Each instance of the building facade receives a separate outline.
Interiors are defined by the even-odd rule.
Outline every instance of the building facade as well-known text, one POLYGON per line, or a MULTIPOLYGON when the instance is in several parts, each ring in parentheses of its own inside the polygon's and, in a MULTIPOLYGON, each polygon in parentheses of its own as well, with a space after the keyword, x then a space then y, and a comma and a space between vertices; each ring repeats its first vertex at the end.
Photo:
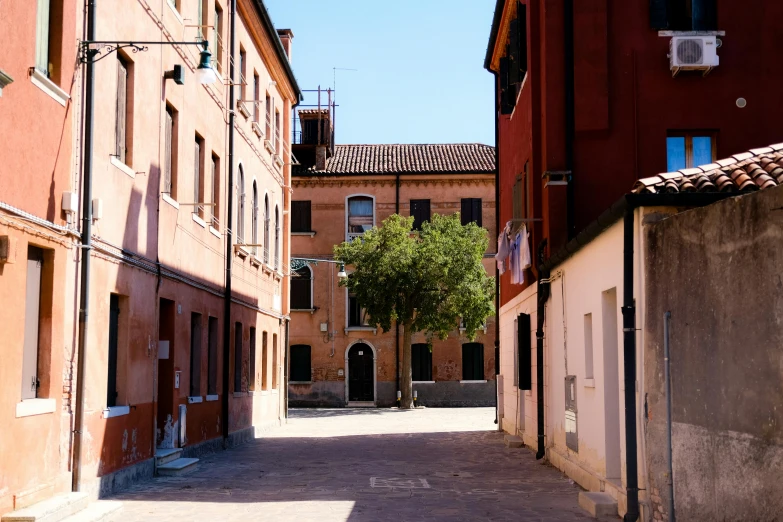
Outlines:
POLYGON ((41 131, 20 133, 2 147, 2 202, 11 206, 7 230, 18 261, 0 274, 2 295, 22 305, 2 321, 21 325, 3 344, 2 355, 20 363, 8 366, 9 404, 2 408, 16 440, 30 440, 30 458, 50 459, 34 467, 19 453, 4 453, 1 513, 33 503, 23 498, 30 487, 45 484, 35 499, 71 489, 71 469, 81 470, 73 487, 98 496, 156 472, 156 454, 161 450, 186 458, 247 440, 260 431, 281 423, 285 415, 285 344, 287 327, 290 183, 290 113, 302 97, 290 66, 292 31, 275 29, 261 0, 166 0, 153 5, 145 0, 128 0, 96 4, 94 41, 161 42, 143 47, 94 45, 95 94, 89 176, 83 154, 89 121, 82 115, 90 99, 80 96, 83 78, 75 65, 84 23, 76 3, 63 3, 72 13, 60 30, 61 14, 50 13, 50 75, 26 71, 38 59, 35 34, 50 3, 43 0, 25 9, 3 5, 4 18, 26 47, 12 63, 0 54, 0 67, 15 78, 0 97, 2 118, 26 129, 31 110, 42 112, 33 122, 41 131), (36 394, 19 396, 20 379, 29 381, 27 355, 29 314, 33 279, 40 282, 38 361, 40 385, 36 394), (84 329, 78 322, 80 249, 90 255, 88 321, 84 329), (91 178, 92 246, 88 249, 79 246, 80 204, 91 178), (198 81, 200 50, 207 41, 217 82, 205 84, 198 81), (83 426, 74 421, 77 378, 84 379, 83 426), (78 334, 84 333, 84 376, 78 376, 78 334), (64 191, 73 191, 75 200, 73 214, 65 211, 64 191), (48 235, 25 236, 32 225, 43 226, 48 235), (80 437, 81 451, 74 451, 73 431, 80 437), (64 31, 55 45, 51 43, 56 31, 64 31), (33 158, 45 160, 33 170, 33 158))
MULTIPOLYGON (((781 43, 756 36, 753 27, 781 14, 781 7, 773 2, 758 2, 749 8, 716 1, 627 3, 499 0, 497 5, 484 66, 496 76, 496 107, 498 131, 499 222, 528 226, 535 260, 524 285, 513 285, 506 274, 500 277, 500 413, 503 430, 523 441, 590 491, 605 491, 617 501, 620 515, 631 509, 648 521, 659 508, 647 486, 660 490, 660 475, 654 480, 644 465, 646 427, 640 412, 645 411, 642 360, 638 356, 630 373, 626 373, 626 336, 642 322, 645 278, 643 232, 646 223, 667 212, 665 199, 657 199, 649 213, 634 203, 631 222, 624 224, 620 201, 638 179, 656 172, 670 172, 673 178, 704 173, 695 167, 727 158, 722 167, 744 160, 729 155, 780 139, 767 111, 780 111, 766 85, 770 70, 747 56, 781 54, 781 43), (676 53, 683 38, 706 53, 716 47, 718 60, 688 70, 676 64, 687 57, 676 53), (625 419, 625 407, 632 403, 638 416, 631 434, 625 419), (623 260, 628 232, 634 230, 633 257, 623 260), (637 476, 629 480, 627 465, 635 461, 637 476), (636 446, 636 460, 625 448, 629 440, 636 446), (592 350, 593 366, 588 366, 585 354, 592 350), (635 392, 626 382, 636 374, 635 392)), ((682 197, 670 205, 686 209, 716 200, 682 197)), ((695 178, 683 192, 702 192, 704 182, 695 178)), ((643 344, 641 332, 630 336, 637 347, 643 344)))
MULTIPOLYGON (((494 235, 494 154, 492 147, 476 144, 436 145, 339 145, 308 154, 307 143, 295 145, 297 159, 322 157, 323 165, 296 167, 293 177, 294 198, 292 210, 292 257, 308 259, 292 267, 289 405, 307 406, 395 405, 402 362, 402 327, 386 332, 366 322, 361 305, 338 283, 338 266, 316 260, 332 260, 334 246, 361 234, 395 213, 415 217, 414 228, 434 214, 461 212, 464 222, 475 221, 494 235)), ((423 332, 413 334, 413 388, 418 396, 418 404, 434 406, 483 406, 495 404, 494 360, 494 318, 489 318, 485 328, 471 341, 456 326, 446 341, 428 340, 423 332)), ((494 272, 495 243, 491 240, 484 263, 489 274, 494 272)), ((307 134, 307 112, 301 129, 307 134)))

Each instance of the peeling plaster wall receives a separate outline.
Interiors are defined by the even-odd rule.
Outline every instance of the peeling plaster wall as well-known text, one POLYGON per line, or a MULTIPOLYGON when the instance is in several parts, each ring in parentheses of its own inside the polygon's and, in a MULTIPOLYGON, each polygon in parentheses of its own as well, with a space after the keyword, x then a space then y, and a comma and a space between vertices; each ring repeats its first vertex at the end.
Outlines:
POLYGON ((670 335, 674 499, 676 516, 681 520, 778 520, 783 509, 780 480, 783 470, 783 332, 779 319, 783 316, 783 187, 776 187, 676 215, 648 227, 646 256, 648 269, 644 355, 648 414, 646 421, 649 472, 657 520, 666 520, 669 499, 666 471, 666 411, 663 357, 663 313, 671 310, 670 335))

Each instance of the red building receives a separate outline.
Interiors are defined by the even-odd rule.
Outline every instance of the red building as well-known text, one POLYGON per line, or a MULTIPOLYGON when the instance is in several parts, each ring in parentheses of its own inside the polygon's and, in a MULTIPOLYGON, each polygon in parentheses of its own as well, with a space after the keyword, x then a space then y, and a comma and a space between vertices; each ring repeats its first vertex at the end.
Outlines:
MULTIPOLYGON (((586 227, 642 177, 707 163, 764 143, 778 142, 783 134, 777 122, 783 112, 776 80, 780 75, 774 58, 783 53, 777 20, 783 16, 783 4, 772 0, 737 2, 713 0, 652 0, 648 2, 610 2, 606 0, 498 0, 484 66, 496 76, 499 218, 501 225, 512 219, 541 219, 527 223, 534 252, 545 239, 544 258, 554 254, 586 227)), ((525 286, 511 284, 508 274, 501 277, 501 307, 514 298, 525 286)))

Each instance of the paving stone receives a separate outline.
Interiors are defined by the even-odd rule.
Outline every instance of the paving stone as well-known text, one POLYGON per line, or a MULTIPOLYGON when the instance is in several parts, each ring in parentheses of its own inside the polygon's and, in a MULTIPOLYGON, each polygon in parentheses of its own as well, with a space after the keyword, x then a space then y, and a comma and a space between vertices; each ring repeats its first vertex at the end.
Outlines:
POLYGON ((150 520, 319 520, 397 521, 402 520, 500 520, 583 521, 592 520, 578 505, 579 489, 553 468, 540 465, 529 450, 508 451, 493 422, 493 408, 427 409, 411 411, 389 410, 292 410, 288 424, 244 445, 201 458, 198 468, 187 476, 158 478, 113 497, 124 502, 119 519, 123 522, 138 522, 150 520), (424 479, 430 487, 370 487, 373 476, 397 484, 414 484, 424 479))

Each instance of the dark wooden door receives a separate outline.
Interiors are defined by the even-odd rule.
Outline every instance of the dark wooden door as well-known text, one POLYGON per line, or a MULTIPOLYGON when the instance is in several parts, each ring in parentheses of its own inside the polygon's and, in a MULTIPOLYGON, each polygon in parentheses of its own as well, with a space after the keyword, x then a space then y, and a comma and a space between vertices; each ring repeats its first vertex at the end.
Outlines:
POLYGON ((372 349, 367 344, 355 344, 349 351, 349 401, 374 401, 374 374, 372 349))

